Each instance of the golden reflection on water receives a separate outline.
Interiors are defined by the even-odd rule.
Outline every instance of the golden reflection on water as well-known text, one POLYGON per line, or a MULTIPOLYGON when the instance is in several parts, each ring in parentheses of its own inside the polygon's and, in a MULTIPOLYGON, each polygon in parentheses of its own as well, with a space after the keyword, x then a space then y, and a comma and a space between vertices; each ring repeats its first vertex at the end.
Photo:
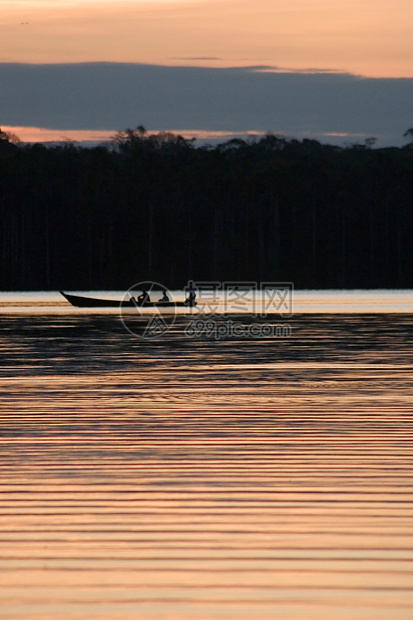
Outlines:
POLYGON ((293 316, 291 339, 220 341, 184 338, 184 320, 179 318, 173 334, 153 343, 135 339, 123 329, 117 316, 66 315, 3 315, 0 330, 1 429, 0 582, 1 617, 9 619, 180 619, 243 618, 396 620, 413 618, 413 576, 412 323, 410 315, 293 316))

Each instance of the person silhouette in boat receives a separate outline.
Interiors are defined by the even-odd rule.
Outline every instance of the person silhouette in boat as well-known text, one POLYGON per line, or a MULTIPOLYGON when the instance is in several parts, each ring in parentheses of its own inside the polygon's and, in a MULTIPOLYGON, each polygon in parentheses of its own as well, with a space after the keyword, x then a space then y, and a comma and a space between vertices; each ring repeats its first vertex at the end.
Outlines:
POLYGON ((189 283, 189 287, 186 289, 188 294, 187 298, 185 300, 185 304, 191 307, 195 305, 196 292, 195 290, 194 283, 195 282, 191 281, 189 283))
POLYGON ((151 301, 150 298, 149 293, 145 290, 147 289, 143 289, 141 295, 138 296, 137 301, 137 305, 142 306, 151 301))
POLYGON ((165 288, 162 292, 163 293, 162 297, 159 300, 159 302, 163 303, 168 302, 170 301, 165 288))

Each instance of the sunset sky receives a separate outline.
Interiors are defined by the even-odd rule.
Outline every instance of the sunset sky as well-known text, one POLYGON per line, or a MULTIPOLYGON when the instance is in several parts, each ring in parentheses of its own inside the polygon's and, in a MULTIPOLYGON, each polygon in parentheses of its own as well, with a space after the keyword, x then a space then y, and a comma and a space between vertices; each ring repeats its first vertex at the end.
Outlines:
MULTIPOLYGON (((411 0, 207 0, 57 0, 0 0, 0 122, 2 127, 15 128, 22 139, 37 135, 39 129, 52 129, 73 137, 78 130, 106 133, 141 124, 154 131, 164 129, 194 132, 251 132, 272 131, 291 135, 362 137, 363 131, 359 122, 366 118, 365 135, 373 134, 385 141, 400 142, 402 133, 413 124, 413 4, 411 0), (78 122, 73 116, 73 104, 55 95, 53 85, 60 67, 62 80, 73 79, 73 90, 83 90, 84 106, 100 107, 102 114, 92 127, 77 103, 78 122), (127 84, 127 96, 137 102, 135 117, 124 98, 115 104, 108 80, 113 78, 113 71, 121 72, 126 81, 135 81, 135 91, 127 84), (222 114, 202 122, 202 99, 200 91, 207 75, 215 98, 220 100, 222 114), (350 81, 348 123, 341 112, 334 118, 337 73, 350 81), (111 76, 100 74, 100 88, 87 87, 94 65, 79 64, 105 62, 111 76), (185 114, 179 112, 171 84, 177 75, 177 67, 192 67, 176 84, 184 100, 185 114), (154 92, 161 92, 164 79, 168 85, 162 103, 166 111, 164 125, 161 116, 152 116, 154 92), (325 97, 312 100, 312 88, 318 89, 317 77, 324 76, 325 97), (226 98, 225 74, 237 80, 236 92, 226 98), (267 107, 260 126, 260 100, 272 100, 273 118, 267 107), (279 94, 282 87, 283 111, 291 96, 291 116, 280 114, 279 94), (305 105, 296 106, 298 97, 304 101, 310 97, 307 130, 305 126, 305 105), (49 88, 60 113, 44 104, 49 88), (66 105, 71 116, 70 123, 60 123, 59 118, 66 105), (43 78, 45 68, 37 65, 55 65, 53 77, 43 78), (110 108, 103 110, 99 93, 111 99, 110 108), (289 86, 280 74, 289 74, 295 86, 289 95, 289 86), (139 66, 146 66, 147 80, 139 71, 139 66), (260 80, 251 83, 251 77, 260 73, 260 80), (71 78, 67 78, 68 62, 72 67, 71 78), (230 123, 231 109, 238 122, 230 123), (22 63, 32 65, 22 74, 22 63), (323 126, 323 109, 329 121, 323 126), (249 90, 255 88, 253 101, 249 90), (86 79, 83 69, 90 70, 86 79), (356 120, 358 100, 360 113, 356 120)), ((346 87, 341 87, 341 97, 346 97, 346 87)), ((210 104, 205 100, 205 113, 210 104)), ((117 88, 123 83, 119 77, 117 88)))

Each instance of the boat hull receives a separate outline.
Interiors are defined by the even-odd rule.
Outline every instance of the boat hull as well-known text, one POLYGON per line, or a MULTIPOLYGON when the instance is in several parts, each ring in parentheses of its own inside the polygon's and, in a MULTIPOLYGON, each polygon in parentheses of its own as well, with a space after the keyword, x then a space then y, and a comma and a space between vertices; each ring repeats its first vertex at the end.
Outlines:
POLYGON ((125 307, 148 308, 152 307, 161 308, 188 307, 192 307, 196 305, 196 302, 192 303, 187 301, 179 302, 175 302, 171 301, 167 302, 156 301, 152 302, 147 302, 142 305, 140 305, 135 301, 131 299, 127 301, 121 300, 108 300, 74 295, 60 291, 58 292, 72 305, 76 307, 92 308, 99 307, 125 307))

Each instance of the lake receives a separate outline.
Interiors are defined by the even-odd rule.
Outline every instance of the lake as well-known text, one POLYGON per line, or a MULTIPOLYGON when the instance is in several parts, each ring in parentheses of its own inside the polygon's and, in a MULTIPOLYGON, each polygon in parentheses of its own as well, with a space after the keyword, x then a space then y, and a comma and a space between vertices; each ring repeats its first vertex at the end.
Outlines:
POLYGON ((240 619, 410 620, 413 616, 413 291, 296 291, 293 316, 282 318, 274 313, 258 320, 268 331, 255 335, 250 327, 258 321, 249 313, 230 318, 217 315, 216 324, 238 323, 245 330, 226 334, 187 330, 192 318, 179 313, 167 333, 157 338, 142 338, 143 315, 130 331, 116 309, 96 311, 72 308, 55 293, 0 293, 0 617, 9 620, 181 620, 240 619))

